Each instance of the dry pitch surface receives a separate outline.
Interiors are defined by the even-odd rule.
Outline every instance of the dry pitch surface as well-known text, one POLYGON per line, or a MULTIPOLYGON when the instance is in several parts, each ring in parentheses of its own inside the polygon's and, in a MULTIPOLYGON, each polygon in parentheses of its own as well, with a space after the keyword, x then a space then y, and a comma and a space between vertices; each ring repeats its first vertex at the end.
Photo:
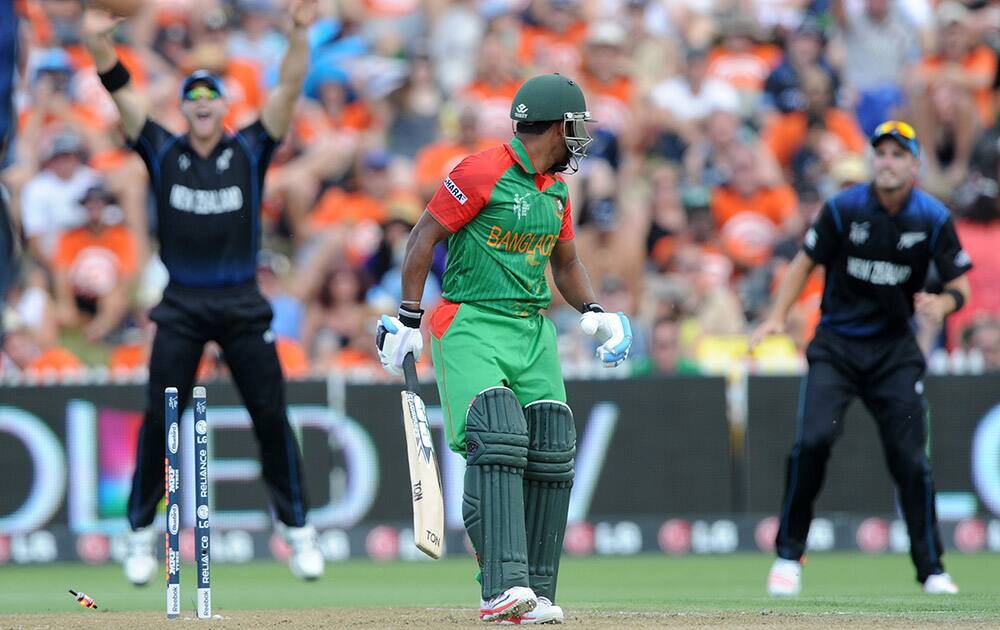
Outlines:
MULTIPOLYGON (((919 619, 830 613, 797 613, 766 611, 752 613, 730 612, 702 613, 619 612, 596 610, 568 612, 565 626, 576 628, 718 628, 765 629, 782 628, 807 630, 833 628, 911 629, 916 628, 997 628, 996 620, 961 620, 945 614, 939 620, 922 615, 919 619)), ((407 609, 351 609, 239 611, 216 617, 209 627, 230 629, 295 628, 488 628, 496 625, 475 621, 472 610, 411 608, 407 609)), ((0 615, 0 628, 23 630, 67 628, 99 628, 106 630, 145 628, 161 628, 173 630, 204 627, 191 616, 169 622, 160 614, 147 612, 107 613, 81 611, 77 613, 0 615)))

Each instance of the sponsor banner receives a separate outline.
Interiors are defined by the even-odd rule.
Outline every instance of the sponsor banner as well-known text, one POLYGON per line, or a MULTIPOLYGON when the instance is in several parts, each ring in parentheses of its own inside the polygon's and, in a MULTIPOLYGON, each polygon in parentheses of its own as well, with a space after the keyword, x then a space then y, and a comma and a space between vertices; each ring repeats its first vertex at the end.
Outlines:
MULTIPOLYGON (((941 520, 957 520, 979 516, 1000 516, 1000 373, 976 376, 930 376, 921 385, 929 405, 930 429, 929 449, 937 495, 937 513, 941 520)), ((743 483, 747 498, 746 510, 752 513, 777 511, 782 497, 786 463, 796 435, 798 400, 802 379, 798 377, 751 377, 748 381, 748 399, 746 461, 743 483)), ((824 484, 816 505, 817 512, 898 513, 895 488, 888 472, 876 424, 861 402, 857 400, 848 408, 829 461, 824 484)), ((912 422, 923 422, 924 418, 914 417, 912 422)))
MULTIPOLYGON (((799 378, 749 378, 746 449, 734 448, 726 412, 726 386, 723 378, 670 378, 569 382, 566 389, 579 436, 567 548, 585 554, 653 552, 703 553, 766 548, 777 524, 745 515, 776 513, 781 498, 784 462, 794 436, 799 378)), ((139 385, 0 387, 0 564, 69 560, 99 563, 119 558, 145 389, 139 385)), ((423 555, 409 544, 412 519, 406 451, 399 400, 400 385, 351 385, 341 388, 310 381, 288 383, 289 416, 303 453, 312 507, 309 517, 321 532, 327 557, 417 558, 423 555)), ((931 449, 939 495, 938 508, 948 546, 969 551, 1000 548, 1000 376, 929 378, 925 386, 932 413, 931 449)), ((227 563, 288 554, 275 536, 249 416, 229 383, 210 383, 208 410, 210 509, 213 559, 227 563)), ((845 419, 846 430, 834 451, 817 513, 831 524, 818 521, 811 536, 832 549, 878 548, 905 535, 872 420, 856 405, 845 419)), ((423 387, 432 439, 441 466, 446 503, 447 545, 452 551, 466 548, 460 509, 464 460, 447 449, 448 425, 438 405, 436 387, 423 387)), ((196 516, 192 413, 189 407, 181 419, 179 479, 182 557, 193 560, 193 529, 196 516)), ((157 526, 165 528, 168 520, 161 509, 157 526)))
MULTIPOLYGON (((704 516, 612 518, 570 522, 563 547, 567 556, 625 556, 647 553, 669 555, 721 555, 740 552, 772 553, 778 524, 776 515, 727 518, 704 516)), ((120 561, 125 551, 124 535, 72 534, 64 528, 0 537, 0 565, 42 564, 59 561, 81 561, 92 565, 120 561)), ((808 541, 807 552, 856 551, 873 554, 908 553, 909 542, 904 521, 891 515, 873 516, 839 514, 814 518, 808 541)), ((409 522, 363 524, 349 529, 332 529, 319 532, 319 545, 327 561, 333 562, 362 557, 375 561, 431 561, 412 544, 413 537, 409 522)), ((212 533, 213 563, 238 564, 266 558, 286 562, 291 550, 277 534, 235 529, 212 533)), ((941 530, 944 546, 952 553, 1000 552, 1000 520, 974 518, 942 523, 941 530)), ((452 529, 445 534, 445 555, 473 557, 465 532, 452 529)), ((193 529, 182 530, 179 562, 195 563, 195 543, 193 529)))

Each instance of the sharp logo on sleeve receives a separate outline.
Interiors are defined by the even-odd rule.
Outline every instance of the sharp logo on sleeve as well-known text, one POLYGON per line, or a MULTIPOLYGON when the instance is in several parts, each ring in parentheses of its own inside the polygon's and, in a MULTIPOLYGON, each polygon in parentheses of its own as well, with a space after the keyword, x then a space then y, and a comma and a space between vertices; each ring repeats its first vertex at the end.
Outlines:
POLYGON ((468 198, 466 195, 450 177, 444 179, 443 185, 455 198, 462 206, 467 202, 468 198))
POLYGON ((811 249, 814 249, 817 243, 818 237, 816 230, 814 228, 810 228, 807 232, 805 236, 804 241, 805 246, 811 249))
POLYGON ((903 232, 900 236, 897 246, 898 250, 908 249, 921 242, 926 239, 926 234, 923 232, 903 232))

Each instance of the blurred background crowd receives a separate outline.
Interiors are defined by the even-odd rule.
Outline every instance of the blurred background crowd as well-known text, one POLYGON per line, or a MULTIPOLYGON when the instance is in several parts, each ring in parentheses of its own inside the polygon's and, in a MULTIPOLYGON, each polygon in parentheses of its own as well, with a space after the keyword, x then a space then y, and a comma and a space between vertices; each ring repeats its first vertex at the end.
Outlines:
MULTIPOLYGON (((596 123, 592 155, 569 181, 576 216, 577 246, 605 308, 633 313, 637 339, 623 375, 719 373, 736 361, 757 371, 794 371, 803 367, 802 352, 817 323, 823 276, 816 274, 793 311, 786 336, 768 340, 752 358, 745 356, 747 330, 765 312, 785 266, 827 195, 869 178, 868 135, 885 118, 911 120, 923 142, 921 186, 948 202, 975 268, 970 275, 973 298, 941 328, 917 321, 933 372, 1000 370, 1000 75, 1000 3, 912 0, 320 0, 323 18, 311 32, 312 64, 293 125, 267 173, 259 282, 274 309, 280 356, 289 379, 340 370, 357 378, 382 379, 372 337, 378 313, 395 311, 399 301, 399 267, 408 231, 449 170, 466 155, 510 139, 509 103, 520 83, 535 73, 557 71, 581 81, 596 123)), ((16 133, 1 175, 22 218, 28 255, 4 316, 8 331, 0 376, 69 378, 83 370, 120 378, 142 378, 152 332, 146 313, 158 300, 167 277, 156 256, 151 198, 143 165, 125 146, 114 108, 79 41, 80 2, 74 0, 21 0, 22 62, 15 98, 16 133)), ((197 67, 223 76, 233 129, 255 120, 286 46, 282 0, 148 0, 146 10, 117 30, 118 51, 157 121, 180 133, 179 81, 197 67)), ((560 332, 560 349, 567 374, 599 372, 591 343, 577 332, 577 312, 556 298, 549 312, 560 332)), ((424 308, 435 306, 446 255, 442 246, 425 293, 424 308)), ((200 367, 202 380, 223 374, 224 364, 210 346, 200 367)))

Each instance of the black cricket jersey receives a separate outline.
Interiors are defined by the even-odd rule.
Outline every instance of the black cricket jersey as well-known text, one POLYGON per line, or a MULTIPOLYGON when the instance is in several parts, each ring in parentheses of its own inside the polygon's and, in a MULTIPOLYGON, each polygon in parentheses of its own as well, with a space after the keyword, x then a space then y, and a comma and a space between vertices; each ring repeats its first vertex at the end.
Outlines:
POLYGON ((926 192, 915 188, 901 210, 894 217, 880 205, 871 183, 852 187, 829 199, 805 237, 803 249, 812 260, 825 266, 825 284, 821 307, 821 326, 850 337, 896 336, 908 332, 914 310, 913 295, 924 287, 929 264, 933 260, 943 282, 951 281, 972 268, 971 260, 961 246, 948 210, 942 203, 926 192))
POLYGON ((203 159, 191 147, 186 136, 174 135, 152 120, 147 120, 132 146, 146 164, 155 196, 157 213, 157 234, 160 245, 160 255, 169 273, 171 283, 188 287, 222 287, 243 284, 254 279, 259 245, 261 194, 265 173, 277 143, 259 121, 232 134, 226 133, 208 157, 203 159))

